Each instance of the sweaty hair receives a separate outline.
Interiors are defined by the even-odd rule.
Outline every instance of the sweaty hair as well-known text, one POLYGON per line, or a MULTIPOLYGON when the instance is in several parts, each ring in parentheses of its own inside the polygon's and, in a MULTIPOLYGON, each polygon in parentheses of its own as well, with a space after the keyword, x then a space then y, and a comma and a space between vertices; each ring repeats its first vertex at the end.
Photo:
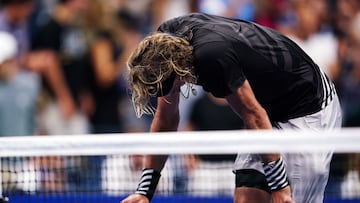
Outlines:
POLYGON ((155 33, 143 39, 129 58, 127 63, 129 70, 129 76, 130 88, 132 95, 132 100, 137 117, 140 117, 144 114, 154 114, 155 109, 150 103, 150 98, 164 95, 163 88, 164 81, 174 75, 179 76, 180 80, 190 85, 196 83, 196 79, 193 68, 193 48, 190 44, 189 41, 191 37, 179 37, 164 33, 155 33))

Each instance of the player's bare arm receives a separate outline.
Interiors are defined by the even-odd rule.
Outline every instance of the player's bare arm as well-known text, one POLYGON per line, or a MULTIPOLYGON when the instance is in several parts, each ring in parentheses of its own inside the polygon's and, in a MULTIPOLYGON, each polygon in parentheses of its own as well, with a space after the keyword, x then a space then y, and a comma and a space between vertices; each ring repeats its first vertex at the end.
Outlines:
POLYGON ((272 129, 272 126, 265 110, 257 101, 248 81, 245 81, 243 85, 237 89, 237 91, 230 95, 226 97, 227 100, 231 106, 243 119, 248 129, 272 129))
MULTIPOLYGON (((243 85, 237 89, 237 91, 230 95, 226 97, 227 100, 231 106, 234 110, 236 112, 242 117, 248 129, 273 129, 265 109, 257 102, 256 98, 248 81, 245 81, 243 85)), ((269 154, 267 155, 262 155, 262 160, 266 163, 278 160, 281 156, 278 154, 269 154)))
MULTIPOLYGON (((168 95, 162 97, 158 97, 157 102, 157 110, 154 116, 150 131, 152 132, 171 131, 176 131, 178 127, 179 119, 179 108, 178 110, 180 86, 183 84, 179 80, 175 80, 172 90, 170 91, 168 95)), ((167 157, 166 155, 150 155, 146 157, 145 168, 152 168, 158 171, 161 171, 166 161, 167 157)))
MULTIPOLYGON (((174 83, 172 88, 168 94, 157 99, 157 108, 151 127, 150 132, 172 131, 176 131, 178 127, 179 119, 179 111, 178 106, 179 102, 180 88, 183 83, 179 79, 175 79, 174 83)), ((157 176, 157 178, 160 178, 160 172, 163 168, 166 162, 168 155, 147 155, 145 161, 145 168, 143 172, 143 178, 147 174, 151 174, 157 176)), ((141 183, 145 181, 141 180, 138 188, 135 194, 130 195, 120 203, 148 203, 152 196, 155 191, 150 191, 150 199, 148 191, 142 191, 141 187, 141 183)), ((158 180, 156 180, 153 186, 157 187, 156 186, 158 180)), ((149 182, 153 182, 153 180, 149 180, 149 182)))
MULTIPOLYGON (((248 129, 272 129, 272 125, 264 108, 258 103, 250 85, 248 81, 245 81, 243 85, 237 89, 237 91, 230 95, 226 97, 227 100, 234 110, 236 112, 242 117, 248 129)), ((291 194, 291 190, 289 186, 287 186, 279 190, 272 192, 271 203, 292 203, 291 194)), ((265 165, 269 163, 277 163, 281 158, 280 154, 263 154, 261 156, 263 161, 265 165)), ((240 200, 236 202, 241 202, 240 200)))

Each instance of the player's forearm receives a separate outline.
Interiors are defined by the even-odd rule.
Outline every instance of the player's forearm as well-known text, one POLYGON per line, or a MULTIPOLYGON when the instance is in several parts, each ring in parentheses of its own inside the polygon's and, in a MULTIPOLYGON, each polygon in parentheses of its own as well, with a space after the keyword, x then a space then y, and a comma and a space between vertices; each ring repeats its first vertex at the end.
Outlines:
MULTIPOLYGON (((178 121, 178 116, 173 117, 175 118, 170 119, 170 118, 167 120, 161 119, 159 115, 155 115, 155 116, 152 123, 150 131, 153 132, 173 131, 177 131, 178 121)), ((166 155, 150 155, 146 156, 145 164, 145 168, 152 168, 160 172, 162 169, 166 161, 168 156, 166 155)))
MULTIPOLYGON (((250 129, 272 129, 272 126, 265 111, 266 110, 260 110, 259 113, 255 114, 253 114, 251 119, 248 119, 247 126, 250 129)), ((280 154, 276 153, 272 154, 260 154, 263 163, 267 163, 279 160, 280 158, 280 154)))
MULTIPOLYGON (((177 128, 177 122, 173 121, 174 122, 164 120, 158 115, 159 113, 157 112, 154 117, 151 127, 150 131, 153 132, 173 131, 175 131, 177 128)), ((152 168, 159 172, 161 172, 161 171, 164 166, 167 159, 167 155, 149 155, 147 156, 146 157, 145 164, 145 168, 152 168)))
MULTIPOLYGON (((272 129, 272 126, 265 110, 263 110, 259 112, 261 113, 255 114, 253 116, 254 118, 249 122, 247 124, 249 129, 264 129, 264 130, 268 129, 272 129)), ((267 163, 279 160, 280 158, 280 154, 276 153, 272 153, 274 154, 260 154, 263 163, 267 163)))
POLYGON ((161 176, 161 171, 165 164, 167 157, 168 156, 149 155, 147 156, 146 157, 145 168, 143 169, 139 184, 135 192, 135 194, 139 194, 145 196, 148 200, 150 202, 156 190, 159 181, 161 176))
MULTIPOLYGON (((264 130, 268 129, 272 129, 272 126, 269 118, 265 110, 261 107, 259 108, 253 108, 252 113, 247 114, 246 120, 246 124, 249 129, 264 129, 264 130)), ((264 165, 270 164, 276 162, 280 160, 281 156, 279 153, 273 153, 271 154, 260 154, 260 156, 264 165)))
POLYGON ((151 168, 159 172, 161 172, 166 162, 168 156, 166 155, 147 155, 145 161, 145 168, 151 168))
MULTIPOLYGON (((253 129, 272 129, 271 123, 270 122, 266 114, 265 114, 257 119, 253 119, 255 120, 251 126, 248 126, 248 128, 253 129)), ((275 161, 280 159, 280 154, 260 154, 260 156, 262 160, 263 163, 267 163, 275 161)))
POLYGON ((244 113, 244 118, 246 126, 249 129, 272 129, 272 126, 267 114, 265 110, 260 106, 256 107, 255 107, 245 114, 244 113))
MULTIPOLYGON (((272 191, 277 191, 287 186, 288 186, 287 176, 286 173, 286 169, 284 168, 283 161, 280 154, 276 153, 272 154, 260 154, 260 156, 262 160, 266 178, 270 187, 272 191), (283 174, 283 176, 278 177, 280 181, 274 181, 273 177, 275 176, 273 175, 280 176, 277 174, 283 174)), ((251 114, 247 114, 246 121, 247 127, 250 129, 272 129, 272 127, 266 112, 265 110, 261 111, 256 111, 256 110, 251 114)))

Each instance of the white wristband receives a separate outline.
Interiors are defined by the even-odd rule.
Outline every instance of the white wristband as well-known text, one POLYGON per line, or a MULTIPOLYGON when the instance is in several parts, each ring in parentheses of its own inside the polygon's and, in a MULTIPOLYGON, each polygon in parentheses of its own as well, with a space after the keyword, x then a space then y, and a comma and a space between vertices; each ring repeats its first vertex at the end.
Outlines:
POLYGON ((135 192, 136 194, 140 194, 146 196, 150 202, 154 194, 159 180, 161 175, 159 175, 161 174, 153 169, 152 169, 147 168, 143 170, 140 182, 139 183, 136 191, 135 192))
POLYGON ((268 185, 271 191, 277 191, 282 189, 289 185, 289 181, 288 180, 286 171, 284 163, 282 158, 279 159, 279 160, 265 164, 263 164, 263 167, 268 185))

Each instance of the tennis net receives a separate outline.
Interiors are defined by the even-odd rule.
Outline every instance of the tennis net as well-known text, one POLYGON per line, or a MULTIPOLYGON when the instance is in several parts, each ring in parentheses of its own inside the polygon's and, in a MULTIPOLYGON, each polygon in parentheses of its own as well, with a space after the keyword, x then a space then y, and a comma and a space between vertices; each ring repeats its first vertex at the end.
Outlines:
POLYGON ((232 196, 235 185, 234 176, 232 172, 235 153, 271 153, 275 152, 288 153, 304 152, 309 153, 321 153, 327 151, 334 151, 329 181, 325 195, 325 202, 360 202, 360 183, 359 179, 360 163, 360 129, 343 129, 335 132, 287 131, 218 131, 196 132, 149 133, 107 134, 62 136, 0 137, 1 177, 0 191, 3 197, 8 198, 11 203, 20 202, 24 203, 29 202, 45 203, 60 202, 82 203, 93 202, 112 203, 118 202, 136 189, 141 173, 144 161, 143 155, 150 154, 166 154, 170 155, 162 174, 153 202, 233 202, 232 196))

